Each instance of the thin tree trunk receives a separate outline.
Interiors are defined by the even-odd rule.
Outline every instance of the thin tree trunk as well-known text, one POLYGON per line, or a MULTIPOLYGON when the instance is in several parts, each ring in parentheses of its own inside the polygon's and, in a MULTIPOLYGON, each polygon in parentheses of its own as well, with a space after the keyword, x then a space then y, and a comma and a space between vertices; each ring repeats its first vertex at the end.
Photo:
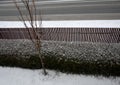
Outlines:
MULTIPOLYGON (((21 18, 18 19, 22 21, 24 25, 27 30, 30 37, 30 39, 33 43, 34 44, 37 51, 38 51, 38 55, 41 61, 41 65, 44 73, 44 75, 48 75, 47 74, 44 63, 43 59, 41 55, 41 35, 43 35, 39 33, 37 29, 41 27, 41 23, 40 25, 37 25, 37 17, 36 10, 37 12, 35 4, 35 0, 32 0, 31 4, 29 0, 21 0, 25 8, 28 15, 27 17, 27 14, 24 18, 23 13, 24 12, 20 9, 20 5, 19 7, 16 0, 13 0, 14 3, 19 13, 21 18), (31 31, 30 28, 28 26, 28 25, 25 20, 26 18, 29 22, 30 27, 31 25, 31 31)), ((38 20, 40 19, 40 22, 42 22, 41 15, 39 15, 40 17, 38 20)))

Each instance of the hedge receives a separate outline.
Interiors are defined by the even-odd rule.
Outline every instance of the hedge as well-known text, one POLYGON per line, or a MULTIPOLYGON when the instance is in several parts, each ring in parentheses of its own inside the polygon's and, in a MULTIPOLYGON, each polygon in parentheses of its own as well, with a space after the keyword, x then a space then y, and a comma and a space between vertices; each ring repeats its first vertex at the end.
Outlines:
MULTIPOLYGON (((79 60, 75 58, 70 58, 70 59, 60 55, 57 55, 57 56, 51 53, 47 54, 45 54, 44 57, 45 66, 48 70, 49 69, 55 70, 68 73, 83 74, 99 75, 108 76, 120 76, 120 62, 118 63, 117 63, 113 60, 106 61, 108 62, 102 60, 94 61, 79 60)), ((19 67, 31 69, 41 69, 41 63, 39 57, 37 55, 27 56, 29 55, 24 56, 24 58, 17 55, 0 55, 0 65, 2 66, 19 67)))

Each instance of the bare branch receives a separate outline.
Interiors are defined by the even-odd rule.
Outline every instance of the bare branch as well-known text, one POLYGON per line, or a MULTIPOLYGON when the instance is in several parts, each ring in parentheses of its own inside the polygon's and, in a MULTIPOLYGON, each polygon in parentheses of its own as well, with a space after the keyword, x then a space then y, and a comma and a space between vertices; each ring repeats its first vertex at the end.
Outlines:
POLYGON ((16 1, 17 0, 14 0, 15 5, 21 17, 19 17, 19 20, 22 21, 26 29, 27 30, 31 40, 34 44, 36 49, 37 49, 39 57, 40 58, 42 67, 45 75, 48 73, 46 72, 44 64, 43 59, 41 55, 41 36, 43 35, 39 34, 39 32, 37 30, 38 26, 40 28, 42 23, 41 20, 42 22, 41 13, 40 14, 38 20, 40 19, 39 25, 37 25, 37 12, 35 2, 35 0, 32 0, 32 2, 31 4, 29 0, 22 0, 23 5, 24 5, 28 15, 30 16, 25 15, 27 16, 24 17, 22 12, 16 1), (25 17, 27 19, 29 24, 31 27, 31 29, 29 28, 27 22, 26 24, 25 17))

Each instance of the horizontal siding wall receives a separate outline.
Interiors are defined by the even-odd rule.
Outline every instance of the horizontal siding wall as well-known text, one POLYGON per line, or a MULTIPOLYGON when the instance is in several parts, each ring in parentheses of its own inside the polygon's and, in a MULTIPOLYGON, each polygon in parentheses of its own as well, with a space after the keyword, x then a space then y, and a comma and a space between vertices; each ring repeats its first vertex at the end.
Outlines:
MULTIPOLYGON (((42 34, 42 40, 46 40, 50 41, 48 40, 52 41, 50 40, 57 41, 78 41, 85 42, 83 41, 88 42, 100 42, 115 43, 119 43, 120 41, 120 29, 118 28, 41 28, 38 30, 40 34, 41 32, 42 34)), ((28 33, 27 29, 23 28, 0 28, 0 39, 30 39, 29 33, 28 33)), ((30 28, 31 32, 33 31, 30 28)))

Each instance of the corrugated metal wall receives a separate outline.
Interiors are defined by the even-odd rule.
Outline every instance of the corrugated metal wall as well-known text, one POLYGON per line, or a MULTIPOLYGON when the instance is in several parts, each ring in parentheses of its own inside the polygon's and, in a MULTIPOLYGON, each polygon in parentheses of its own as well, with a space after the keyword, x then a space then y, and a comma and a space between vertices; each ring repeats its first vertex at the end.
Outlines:
MULTIPOLYGON (((42 31, 42 40, 47 40, 62 41, 78 41, 85 42, 83 41, 90 42, 100 42, 115 43, 119 43, 120 41, 120 29, 118 28, 41 28, 38 30, 41 34, 42 31)), ((28 32, 25 28, 0 28, 0 39, 30 39, 28 32)))

